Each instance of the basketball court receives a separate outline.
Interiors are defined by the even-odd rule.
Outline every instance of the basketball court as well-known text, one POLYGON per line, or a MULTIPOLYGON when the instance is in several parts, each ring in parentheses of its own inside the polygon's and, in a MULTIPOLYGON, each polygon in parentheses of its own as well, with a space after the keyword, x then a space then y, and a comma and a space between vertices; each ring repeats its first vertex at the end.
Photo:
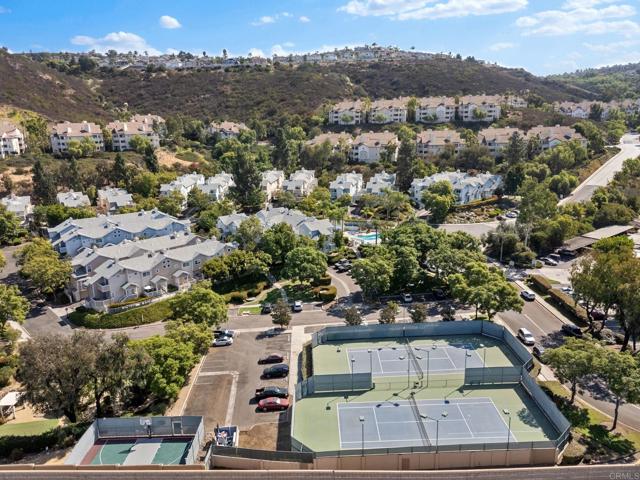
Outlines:
POLYGON ((151 464, 174 465, 184 464, 188 452, 192 442, 192 438, 155 438, 126 438, 102 439, 97 441, 89 451, 81 463, 85 465, 144 465, 151 464))

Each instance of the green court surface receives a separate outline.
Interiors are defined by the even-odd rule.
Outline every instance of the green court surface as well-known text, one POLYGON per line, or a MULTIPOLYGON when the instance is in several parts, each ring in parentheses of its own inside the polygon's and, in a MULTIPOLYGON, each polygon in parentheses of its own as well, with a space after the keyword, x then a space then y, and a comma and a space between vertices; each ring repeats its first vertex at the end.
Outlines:
POLYGON ((154 464, 173 465, 182 463, 191 444, 191 441, 165 439, 160 446, 152 462, 154 464))
POLYGON ((122 465, 131 452, 132 447, 136 444, 135 440, 128 441, 124 440, 108 440, 101 444, 99 449, 95 456, 90 463, 93 465, 122 465))
POLYGON ((167 465, 182 464, 191 444, 191 440, 171 438, 167 439, 157 438, 139 438, 137 439, 113 439, 99 440, 94 446, 91 453, 93 457, 88 463, 95 465, 139 465, 160 464, 167 465))

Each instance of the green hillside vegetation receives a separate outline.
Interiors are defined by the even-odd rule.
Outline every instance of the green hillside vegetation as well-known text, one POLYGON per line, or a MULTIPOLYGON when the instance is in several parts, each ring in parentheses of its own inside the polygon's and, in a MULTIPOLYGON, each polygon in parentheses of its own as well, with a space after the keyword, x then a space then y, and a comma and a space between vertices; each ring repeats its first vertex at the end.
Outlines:
POLYGON ((599 96, 601 100, 607 101, 612 100, 619 100, 627 98, 638 98, 640 90, 640 63, 619 65, 597 69, 588 69, 566 74, 553 76, 548 78, 568 86, 573 86, 587 90, 599 96))

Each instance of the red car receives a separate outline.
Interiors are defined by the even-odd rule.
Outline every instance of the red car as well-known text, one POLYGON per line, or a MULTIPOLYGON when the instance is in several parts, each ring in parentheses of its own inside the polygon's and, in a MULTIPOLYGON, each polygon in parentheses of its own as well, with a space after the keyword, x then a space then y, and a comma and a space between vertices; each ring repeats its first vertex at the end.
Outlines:
POLYGON ((280 363, 284 361, 284 356, 276 353, 273 353, 265 357, 259 359, 258 362, 260 364, 265 364, 280 363))
POLYGON ((271 411, 281 411, 289 409, 289 400, 285 398, 270 397, 259 401, 258 404, 258 408, 264 412, 271 411))

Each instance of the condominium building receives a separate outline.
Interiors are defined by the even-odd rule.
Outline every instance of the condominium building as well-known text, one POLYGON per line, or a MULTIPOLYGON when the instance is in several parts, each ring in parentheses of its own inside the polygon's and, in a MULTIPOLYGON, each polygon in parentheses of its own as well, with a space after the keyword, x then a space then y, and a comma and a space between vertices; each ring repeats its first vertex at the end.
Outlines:
POLYGON ((353 142, 353 138, 351 135, 344 133, 322 133, 311 139, 305 142, 305 145, 309 147, 314 147, 322 145, 326 143, 331 145, 332 149, 336 150, 343 146, 346 148, 350 147, 353 142))
POLYGON ((386 190, 394 190, 396 181, 396 175, 383 171, 376 174, 367 182, 363 193, 374 195, 378 195, 382 194, 386 190))
POLYGON ((456 155, 465 147, 466 143, 464 139, 460 135, 460 133, 454 130, 447 129, 445 130, 426 130, 418 133, 416 140, 416 146, 417 154, 422 157, 431 156, 435 156, 443 152, 450 145, 456 155))
POLYGON ((386 131, 374 133, 375 132, 363 133, 355 138, 352 145, 350 160, 354 162, 367 163, 372 163, 380 161, 382 151, 388 152, 388 161, 395 162, 397 158, 399 142, 395 133, 386 131))
POLYGON ((0 121, 0 158, 4 158, 8 155, 19 155, 25 152, 26 148, 25 136, 22 130, 12 123, 7 121, 0 121))
POLYGON ((329 124, 348 125, 355 125, 364 123, 366 120, 366 116, 367 112, 365 104, 362 100, 345 100, 334 105, 329 112, 328 118, 329 124))
POLYGON ((84 121, 79 123, 65 122, 57 124, 52 127, 50 137, 51 147, 54 154, 64 153, 68 151, 68 146, 71 141, 75 141, 80 142, 87 138, 93 142, 97 151, 105 151, 103 134, 100 126, 94 123, 84 121))
POLYGON ((410 192, 412 198, 417 204, 422 205, 422 194, 426 190, 433 184, 440 181, 446 181, 451 183, 457 204, 464 204, 488 198, 493 195, 503 182, 501 176, 484 173, 473 175, 462 172, 442 172, 420 179, 415 179, 412 183, 410 192))
POLYGON ((98 208, 104 212, 113 213, 117 212, 121 208, 135 205, 134 204, 133 197, 125 189, 119 188, 112 188, 107 188, 98 190, 96 204, 98 208))
POLYGON ((356 199, 360 194, 364 187, 363 176, 359 173, 352 172, 339 175, 336 179, 329 184, 331 199, 334 200, 346 195, 350 196, 352 199, 356 199))
POLYGON ((527 132, 526 137, 528 139, 535 137, 539 138, 542 150, 547 150, 556 146, 564 142, 576 140, 584 147, 586 148, 588 143, 587 139, 570 127, 556 125, 551 127, 541 126, 533 127, 527 132))
POLYGON ((23 224, 28 222, 29 219, 33 212, 33 207, 30 196, 17 196, 13 193, 8 196, 0 199, 0 204, 4 206, 7 211, 17 216, 23 224))
POLYGON ((89 197, 85 194, 81 192, 69 191, 67 192, 61 192, 57 194, 57 199, 58 203, 67 207, 73 207, 73 208, 90 206, 91 204, 89 197))
POLYGON ((213 135, 218 135, 222 139, 236 138, 244 130, 248 130, 248 127, 243 123, 239 123, 227 121, 220 122, 212 122, 209 127, 209 133, 213 135))
POLYGON ((285 175, 283 171, 277 170, 270 170, 262 173, 262 177, 261 188, 265 193, 266 201, 269 202, 272 200, 276 193, 282 190, 285 179, 285 175))
POLYGON ((150 115, 146 116, 136 115, 131 121, 115 121, 108 124, 106 128, 111 132, 112 140, 112 149, 115 151, 123 151, 133 149, 130 143, 132 138, 137 137, 147 138, 154 149, 160 147, 160 135, 158 129, 158 125, 160 117, 150 115))
POLYGON ((455 121, 456 109, 457 106, 454 98, 450 97, 428 97, 417 99, 416 117, 416 121, 426 123, 449 123, 455 121))
POLYGON ((309 195, 317 186, 317 180, 315 177, 315 171, 302 169, 291 174, 290 179, 283 181, 283 190, 292 193, 297 197, 303 197, 309 195))
POLYGON ((482 145, 486 146, 493 157, 497 157, 501 155, 504 148, 506 148, 514 134, 517 133, 522 137, 525 135, 523 131, 519 129, 510 127, 498 128, 490 127, 479 131, 478 135, 479 141, 482 145))
POLYGON ((398 97, 400 98, 377 100, 372 103, 370 112, 369 113, 369 123, 376 124, 401 123, 405 123, 407 120, 408 109, 407 105, 410 99, 407 97, 398 97))
POLYGON ((460 97, 458 107, 458 114, 460 119, 464 122, 492 122, 498 120, 501 115, 501 104, 502 100, 500 96, 475 95, 460 97))

